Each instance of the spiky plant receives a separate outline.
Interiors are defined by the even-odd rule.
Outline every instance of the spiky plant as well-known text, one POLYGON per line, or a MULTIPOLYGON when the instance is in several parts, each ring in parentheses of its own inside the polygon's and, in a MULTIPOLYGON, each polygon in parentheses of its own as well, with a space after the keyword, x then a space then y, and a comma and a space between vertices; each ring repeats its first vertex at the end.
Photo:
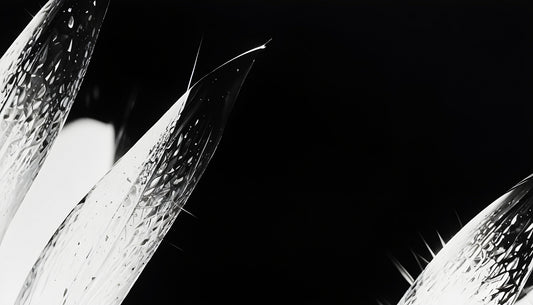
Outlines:
MULTIPOLYGON (((1 303, 22 305, 39 304, 120 304, 127 294, 181 211, 205 170, 217 147, 233 104, 259 50, 264 49, 264 45, 239 55, 220 66, 194 84, 190 83, 186 92, 161 118, 92 188, 79 203, 70 202, 68 216, 57 213, 54 193, 62 189, 44 189, 35 185, 30 189, 63 126, 78 92, 91 58, 108 6, 108 0, 50 0, 33 19, 11 47, 0 60, 0 252, 20 249, 6 249, 11 246, 8 229, 13 226, 35 231, 29 218, 20 217, 18 224, 10 226, 20 206, 31 217, 49 218, 59 220, 51 232, 44 232, 44 242, 36 242, 34 247, 40 250, 30 254, 30 265, 21 267, 27 278, 14 278, 5 270, 0 270, 0 274, 9 274, 11 285, 0 287, 1 303), (36 214, 41 202, 49 202, 51 214, 36 214)), ((74 178, 61 187, 72 189, 77 182, 74 178)), ((38 179, 39 184, 46 183, 49 177, 38 179)))

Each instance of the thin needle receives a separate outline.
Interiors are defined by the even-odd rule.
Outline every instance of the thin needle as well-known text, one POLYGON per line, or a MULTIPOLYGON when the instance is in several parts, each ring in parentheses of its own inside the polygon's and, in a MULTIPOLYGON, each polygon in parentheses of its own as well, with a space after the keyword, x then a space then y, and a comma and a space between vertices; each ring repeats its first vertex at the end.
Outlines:
POLYGON ((411 276, 405 267, 400 264, 398 260, 391 256, 390 257, 390 258, 395 267, 396 267, 402 276, 409 284, 409 285, 413 285, 414 281, 413 277, 411 276))
POLYGON ((194 64, 192 72, 190 78, 187 88, 188 91, 191 87, 192 82, 196 68, 200 52, 203 42, 203 37, 202 35, 198 48, 194 64))

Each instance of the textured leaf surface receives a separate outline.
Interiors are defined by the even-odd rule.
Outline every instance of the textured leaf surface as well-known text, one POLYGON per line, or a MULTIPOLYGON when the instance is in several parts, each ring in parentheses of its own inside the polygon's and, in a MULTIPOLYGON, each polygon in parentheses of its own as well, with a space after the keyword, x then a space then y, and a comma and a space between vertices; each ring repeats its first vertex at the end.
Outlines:
POLYGON ((0 240, 37 174, 53 142, 64 123, 79 89, 87 69, 108 4, 108 0, 50 0, 34 18, 10 48, 0 60, 0 240))
POLYGON ((227 63, 204 78, 194 86, 154 125, 95 187, 65 220, 45 249, 29 275, 16 304, 62 304, 66 305, 97 304, 120 304, 150 259, 182 209, 213 155, 221 137, 227 118, 244 80, 260 47, 244 54, 227 63))
POLYGON ((403 305, 424 305, 428 304, 439 305, 461 304, 468 305, 510 305, 516 302, 532 270, 533 246, 533 179, 531 175, 493 203, 471 221, 444 247, 416 280, 398 304, 403 305))

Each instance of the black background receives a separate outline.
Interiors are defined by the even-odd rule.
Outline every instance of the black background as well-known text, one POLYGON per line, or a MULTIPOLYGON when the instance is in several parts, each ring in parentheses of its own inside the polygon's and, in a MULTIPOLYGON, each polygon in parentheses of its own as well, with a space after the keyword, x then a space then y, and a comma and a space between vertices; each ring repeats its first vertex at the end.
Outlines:
MULTIPOLYGON (((419 235, 423 235, 432 247, 438 248, 437 229, 448 240, 459 228, 455 213, 465 222, 533 170, 533 9, 520 3, 486 4, 359 3, 344 1, 112 1, 86 81, 71 117, 90 116, 106 121, 120 122, 125 106, 132 97, 136 99, 127 134, 132 139, 138 138, 186 89, 199 40, 204 35, 197 77, 235 55, 273 39, 257 61, 243 89, 215 158, 189 201, 188 208, 197 218, 182 214, 126 300, 126 305, 157 304, 374 304, 377 298, 396 302, 407 287, 387 256, 392 254, 416 274, 411 249, 428 256, 419 235)), ((1 51, 5 50, 44 1, 4 2, 0 11, 1 51)))

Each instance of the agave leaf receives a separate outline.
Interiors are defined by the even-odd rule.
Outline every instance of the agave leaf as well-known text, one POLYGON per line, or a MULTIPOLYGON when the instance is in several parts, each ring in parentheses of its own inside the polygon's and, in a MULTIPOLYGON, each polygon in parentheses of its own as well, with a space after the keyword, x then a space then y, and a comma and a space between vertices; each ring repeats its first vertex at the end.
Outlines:
POLYGON ((13 304, 18 295, 20 289, 32 267, 53 234, 73 208, 112 167, 114 159, 114 129, 110 124, 106 124, 90 119, 81 119, 66 124, 59 134, 57 139, 42 167, 13 220, 4 238, 0 253, 0 305, 13 304))
POLYGON ((185 93, 157 123, 120 159, 114 167, 93 189, 69 215, 50 241, 29 275, 16 303, 20 305, 43 304, 61 304, 65 305, 100 304, 112 305, 121 303, 170 228, 205 170, 219 143, 229 113, 257 53, 263 46, 245 53, 230 61, 202 79, 185 93))
POLYGON ((51 146, 64 123, 83 80, 108 6, 108 0, 50 0, 36 15, 0 60, 0 243, 7 228, 38 172, 51 146))
POLYGON ((517 301, 531 273, 533 266, 533 177, 529 176, 485 209, 465 226, 437 255, 415 281, 400 301, 398 305, 448 305, 452 304, 473 305, 512 305, 517 301))

